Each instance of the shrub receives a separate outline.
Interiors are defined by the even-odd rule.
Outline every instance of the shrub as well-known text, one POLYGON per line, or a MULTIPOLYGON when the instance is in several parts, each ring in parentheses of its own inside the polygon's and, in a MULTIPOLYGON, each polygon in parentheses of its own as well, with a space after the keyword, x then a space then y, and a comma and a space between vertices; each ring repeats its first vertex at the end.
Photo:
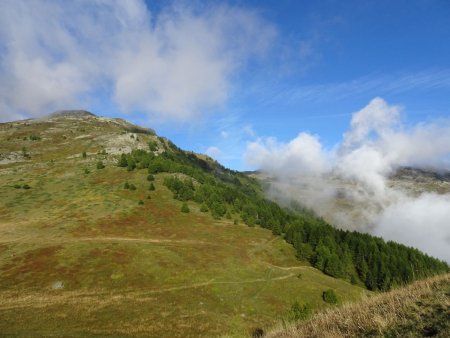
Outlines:
POLYGON ((24 145, 22 148, 22 154, 24 158, 28 158, 29 159, 31 157, 29 153, 28 153, 26 148, 24 145))
POLYGON ((336 294, 333 289, 329 289, 325 291, 324 291, 322 295, 323 300, 327 303, 332 304, 337 304, 338 302, 338 298, 336 294))
POLYGON ((85 168, 84 170, 84 174, 89 174, 90 173, 89 169, 85 168))
POLYGON ((139 200, 138 204, 140 205, 144 205, 144 201, 143 200, 139 200))
POLYGON ((215 203, 214 201, 210 207, 211 211, 211 212, 214 218, 220 219, 220 217, 224 216, 226 213, 226 207, 223 202, 219 201, 215 201, 215 203))
POLYGON ((252 338, 260 338, 264 337, 264 330, 261 328, 255 328, 254 330, 253 328, 252 334, 252 338))
POLYGON ((136 186, 134 184, 130 184, 129 187, 129 189, 133 191, 136 190, 136 186))
POLYGON ((208 209, 206 205, 204 204, 202 204, 200 208, 200 211, 203 212, 208 212, 208 209))
POLYGON ((136 168, 136 164, 134 160, 133 159, 129 159, 131 160, 127 161, 127 171, 132 171, 136 168))
POLYGON ((125 182, 124 187, 124 189, 130 189, 130 184, 127 182, 125 182))
POLYGON ((98 161, 96 167, 98 169, 104 169, 105 167, 102 161, 98 161))
POLYGON ((307 303, 300 305, 297 300, 291 307, 289 318, 294 321, 309 319, 308 318, 313 314, 312 307, 309 303, 307 303))
POLYGON ((41 137, 36 135, 31 135, 29 138, 30 140, 35 141, 41 140, 41 137))
POLYGON ((120 159, 119 157, 118 166, 121 167, 126 167, 128 166, 128 162, 125 154, 122 153, 120 159))
POLYGON ((154 175, 150 174, 147 176, 147 181, 154 181, 155 180, 154 175))
POLYGON ((149 149, 150 151, 154 151, 158 150, 158 147, 156 141, 149 141, 148 143, 149 149))
POLYGON ((21 187, 21 185, 19 184, 14 184, 14 188, 16 189, 20 189, 21 187))
POLYGON ((181 212, 185 213, 189 213, 190 211, 189 207, 188 207, 187 203, 183 203, 182 207, 181 208, 181 212))
POLYGON ((31 188, 28 184, 25 184, 21 187, 26 190, 27 190, 31 188))
POLYGON ((84 150, 82 153, 82 158, 84 158, 84 160, 87 156, 86 152, 84 150))
POLYGON ((154 191, 155 189, 155 187, 153 183, 151 183, 149 187, 149 191, 154 191))

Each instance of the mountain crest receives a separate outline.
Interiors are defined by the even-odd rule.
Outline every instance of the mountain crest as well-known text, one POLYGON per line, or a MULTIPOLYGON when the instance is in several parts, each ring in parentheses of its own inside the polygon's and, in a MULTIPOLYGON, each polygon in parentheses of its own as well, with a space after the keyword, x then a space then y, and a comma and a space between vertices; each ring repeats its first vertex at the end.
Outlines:
POLYGON ((88 111, 84 110, 61 110, 53 112, 49 116, 50 118, 69 117, 96 117, 96 115, 88 111))

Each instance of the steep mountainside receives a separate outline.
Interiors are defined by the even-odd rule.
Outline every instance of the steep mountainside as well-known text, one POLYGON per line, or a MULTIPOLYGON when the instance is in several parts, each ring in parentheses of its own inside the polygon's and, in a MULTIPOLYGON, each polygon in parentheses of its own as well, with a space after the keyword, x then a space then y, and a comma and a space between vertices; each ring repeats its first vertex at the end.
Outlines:
POLYGON ((363 286, 373 289, 384 289, 447 270, 447 265, 415 250, 366 235, 339 231, 305 209, 287 210, 265 199, 257 181, 243 174, 226 169, 208 157, 181 150, 168 140, 157 136, 154 131, 133 125, 123 120, 98 117, 85 111, 62 111, 40 120, 29 120, 0 124, 0 331, 6 335, 63 336, 186 336, 245 335, 261 327, 268 327, 281 317, 288 316, 292 305, 296 302, 315 309, 329 306, 322 298, 324 291, 332 289, 342 302, 356 300, 369 293, 363 286))
MULTIPOLYGON (((257 327, 270 325, 287 312, 295 299, 310 303, 315 307, 326 307, 321 297, 322 290, 332 288, 345 300, 357 300, 367 292, 358 286, 327 276, 296 258, 294 249, 271 231, 257 227, 250 228, 240 220, 213 217, 210 212, 200 212, 200 205, 189 203, 189 214, 180 211, 183 202, 174 199, 173 194, 163 183, 166 177, 188 177, 184 174, 154 173, 154 181, 148 181, 148 170, 129 170, 116 166, 121 154, 140 149, 147 151, 151 142, 155 155, 170 150, 167 140, 156 136, 153 131, 134 126, 122 120, 97 117, 84 113, 59 115, 40 120, 31 120, 0 124, 0 332, 5 335, 34 336, 153 336, 162 337, 187 336, 246 335, 257 327), (156 190, 149 190, 151 183, 156 190)), ((224 169, 206 156, 198 155, 208 172, 223 177, 224 169)))

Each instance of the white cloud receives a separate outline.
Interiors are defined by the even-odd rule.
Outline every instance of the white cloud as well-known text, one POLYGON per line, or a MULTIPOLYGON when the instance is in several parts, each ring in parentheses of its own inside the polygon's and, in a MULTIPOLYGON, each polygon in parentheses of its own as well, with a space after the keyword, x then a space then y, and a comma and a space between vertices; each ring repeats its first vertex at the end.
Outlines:
POLYGON ((275 176, 277 180, 269 193, 295 198, 318 213, 342 227, 356 230, 373 232, 388 239, 394 239, 405 244, 415 246, 442 258, 450 259, 446 253, 450 251, 449 242, 448 221, 450 217, 450 194, 441 195, 407 191, 387 184, 389 175, 402 166, 416 166, 424 168, 450 169, 450 119, 420 124, 407 128, 400 123, 400 107, 388 105, 382 98, 375 98, 364 108, 353 114, 350 129, 344 135, 342 141, 329 151, 323 149, 318 137, 307 133, 301 133, 294 139, 286 143, 281 143, 273 138, 260 139, 248 144, 245 157, 248 163, 261 169, 275 176), (425 235, 428 240, 421 241, 425 235), (436 247, 431 246, 434 240, 436 247))
POLYGON ((307 133, 300 133, 297 137, 286 144, 280 144, 275 138, 261 139, 248 144, 246 155, 246 160, 249 164, 259 166, 271 172, 281 172, 289 177, 297 176, 299 172, 317 174, 321 174, 327 170, 327 159, 317 136, 314 136, 307 133))
POLYGON ((200 10, 181 5, 172 5, 154 17, 142 0, 118 1, 7 1, 0 2, 0 104, 3 120, 22 114, 36 116, 54 109, 83 105, 90 96, 94 97, 101 93, 109 97, 125 112, 139 111, 164 119, 189 120, 224 104, 229 96, 233 75, 249 60, 264 54, 276 34, 274 28, 252 11, 225 6, 210 6, 200 10))
POLYGON ((222 153, 222 152, 218 147, 214 146, 210 146, 206 151, 206 154, 211 157, 217 159, 217 157, 221 155, 222 153))
POLYGON ((398 122, 400 110, 398 106, 390 106, 381 98, 377 97, 370 101, 368 105, 361 110, 353 114, 351 122, 351 130, 344 135, 343 146, 347 148, 357 146, 370 140, 372 136, 379 136, 383 137, 385 133, 389 132, 398 122), (371 135, 372 132, 376 135, 371 135))
POLYGON ((406 197, 397 203, 391 205, 385 209, 378 221, 378 225, 373 232, 387 239, 401 242, 407 245, 416 247, 430 254, 450 262, 450 229, 449 225, 450 207, 450 195, 424 194, 416 198, 406 197))

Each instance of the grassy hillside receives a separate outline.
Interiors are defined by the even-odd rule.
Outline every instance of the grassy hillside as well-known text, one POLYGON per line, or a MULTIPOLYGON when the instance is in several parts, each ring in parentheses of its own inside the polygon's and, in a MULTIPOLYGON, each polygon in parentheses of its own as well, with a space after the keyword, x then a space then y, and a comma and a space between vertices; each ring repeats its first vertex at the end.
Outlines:
MULTIPOLYGON (((449 271, 448 265, 413 248, 366 234, 339 230, 320 218, 313 212, 294 203, 287 209, 265 198, 258 183, 243 174, 226 169, 215 163, 201 160, 194 154, 183 151, 170 142, 163 141, 158 147, 152 140, 149 144, 149 150, 134 150, 128 154, 121 154, 118 165, 130 171, 137 170, 146 170, 149 174, 148 179, 153 179, 154 173, 169 173, 162 183, 172 191, 174 199, 184 202, 181 211, 190 212, 186 201, 201 204, 200 211, 210 212, 214 219, 226 218, 233 219, 235 224, 241 221, 251 227, 259 226, 271 230, 273 234, 281 236, 294 246, 298 257, 308 261, 320 270, 331 276, 346 279, 355 284, 364 284, 368 289, 385 291, 418 279, 449 271), (154 154, 162 148, 163 152, 154 154)), ((135 187, 126 182, 125 188, 135 187)), ((154 188, 151 182, 150 189, 154 188)))
POLYGON ((310 312, 331 306, 336 295, 339 302, 355 301, 369 294, 362 286, 375 290, 384 290, 448 270, 447 265, 414 249, 367 235, 337 230, 309 211, 295 206, 285 209, 265 199, 258 182, 243 174, 226 169, 208 157, 181 150, 168 140, 157 136, 154 132, 117 119, 99 118, 86 112, 63 112, 46 119, 0 124, 0 289, 0 332, 9 335, 106 336, 195 336, 246 335, 268 327, 280 320, 306 317, 310 312))
POLYGON ((450 337, 450 275, 446 274, 419 281, 409 286, 371 297, 361 303, 348 304, 334 309, 332 308, 319 312, 308 321, 287 325, 281 325, 267 334, 267 338, 296 337, 437 337, 450 337))
MULTIPOLYGON (((147 170, 129 170, 116 166, 120 155, 136 149, 148 149, 148 141, 155 142, 159 153, 167 141, 148 131, 119 120, 74 115, 41 120, 0 124, 0 333, 7 336, 151 336, 155 337, 245 335, 257 328, 270 326, 288 313, 293 302, 308 303, 317 309, 329 306, 322 299, 323 290, 333 289, 344 302, 356 300, 369 293, 358 286, 328 276, 297 259, 295 249, 270 230, 245 225, 241 218, 235 223, 236 215, 229 219, 200 211, 201 205, 188 200, 189 213, 181 213, 182 201, 175 200, 172 192, 163 184, 165 178, 175 176, 183 178, 182 174, 158 173, 154 175, 154 191, 150 191, 147 170), (123 189, 126 182, 135 186, 135 190, 123 189), (97 170, 100 161, 105 168, 97 170)), ((221 175, 224 169, 205 158, 216 175, 221 175)))

